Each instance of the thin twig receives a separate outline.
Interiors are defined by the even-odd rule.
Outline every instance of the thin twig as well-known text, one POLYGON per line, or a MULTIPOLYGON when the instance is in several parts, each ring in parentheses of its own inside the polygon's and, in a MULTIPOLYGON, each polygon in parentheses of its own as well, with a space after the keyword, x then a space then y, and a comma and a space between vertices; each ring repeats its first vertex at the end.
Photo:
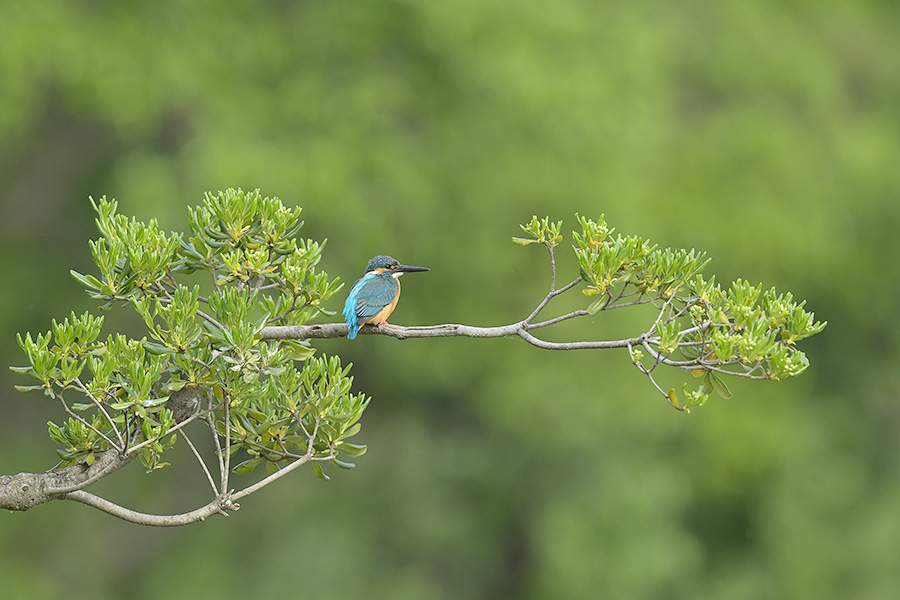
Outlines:
POLYGON ((103 406, 101 402, 97 400, 80 379, 77 376, 73 381, 78 387, 80 391, 86 395, 97 407, 102 413, 112 429, 115 433, 119 442, 118 448, 124 449, 125 445, 125 442, 121 433, 108 413, 103 406))
POLYGON ((228 484, 230 472, 231 423, 230 420, 230 398, 226 396, 223 400, 224 403, 225 433, 224 465, 221 472, 222 492, 224 493, 228 488, 228 484))
POLYGON ((113 440, 93 426, 84 419, 72 411, 69 407, 62 395, 54 391, 54 396, 58 398, 64 409, 67 414, 88 428, 107 442, 111 448, 121 449, 113 440))
MULTIPOLYGON (((603 309, 604 311, 627 307, 640 305, 647 304, 654 300, 651 298, 643 298, 643 293, 638 299, 633 301, 615 304, 611 303, 606 305, 603 309)), ((630 296, 624 296, 629 298, 630 296)))
MULTIPOLYGON (((552 289, 541 301, 528 317, 527 317, 520 323, 529 324, 542 311, 553 298, 577 285, 582 279, 580 276, 559 290, 552 289)), ((553 286, 555 286, 555 274, 554 279, 553 286)))
POLYGON ((209 411, 198 411, 170 428, 163 434, 155 436, 140 443, 132 446, 126 450, 126 454, 132 454, 143 447, 160 440, 163 437, 171 433, 176 432, 192 421, 207 416, 209 411))
POLYGON ((259 452, 261 457, 270 462, 275 462, 288 459, 293 460, 300 458, 302 455, 288 451, 279 440, 279 446, 281 447, 281 451, 275 451, 252 440, 248 439, 243 441, 243 443, 259 452))
POLYGON ((225 330, 225 327, 221 323, 211 316, 207 314, 203 311, 198 309, 196 314, 200 316, 219 329, 225 330))
POLYGON ((184 431, 178 432, 185 441, 200 464, 206 476, 214 494, 218 494, 219 490, 216 489, 214 480, 207 466, 192 442, 184 431))
POLYGON ((567 291, 582 282, 584 280, 580 275, 571 282, 551 293, 553 297, 557 296, 567 291))
POLYGON ((316 415, 315 425, 314 426, 313 431, 308 438, 308 447, 307 454, 312 457, 314 450, 314 441, 317 435, 321 420, 320 416, 316 415))
POLYGON ((310 302, 306 302, 301 305, 296 305, 296 296, 292 301, 292 306, 288 309, 283 312, 279 315, 270 319, 270 321, 277 321, 283 319, 287 316, 293 312, 307 308, 310 306, 310 302))
POLYGON ((668 366, 672 366, 687 370, 703 364, 700 359, 694 359, 683 361, 678 361, 667 358, 652 348, 650 344, 650 339, 644 339, 642 344, 646 351, 657 361, 668 366))
POLYGON ((556 287, 556 264, 555 260, 554 247, 550 241, 545 244, 548 249, 550 260, 551 273, 551 277, 550 294, 554 294, 556 287))
POLYGON ((631 292, 626 296, 625 291, 629 288, 629 284, 627 281, 623 286, 616 298, 612 299, 608 302, 608 305, 615 305, 618 301, 624 297, 629 297, 629 296, 634 294, 636 292, 631 292))
MULTIPOLYGON (((655 332, 667 308, 669 308, 677 296, 673 293, 665 302, 660 310, 656 320, 654 322, 647 334, 653 335, 655 332)), ((668 323, 669 319, 663 322, 668 323)))
POLYGON ((702 369, 737 377, 754 380, 768 380, 773 379, 768 374, 754 375, 752 371, 743 373, 728 370, 712 365, 704 365, 702 369))
MULTIPOLYGON (((221 475, 225 471, 225 466, 222 454, 222 450, 218 435, 216 431, 214 421, 212 415, 212 411, 206 415, 206 419, 212 433, 216 449, 216 455, 219 463, 220 475, 224 478, 224 475, 221 475)), ((222 490, 223 494, 225 490, 223 486, 222 490)))
POLYGON ((536 329, 556 324, 570 319, 589 315, 588 310, 577 310, 570 313, 551 319, 537 323, 525 325, 526 330, 536 329))
POLYGON ((655 363, 653 368, 648 369, 636 359, 633 353, 633 347, 629 344, 628 351, 633 364, 640 372, 647 376, 653 386, 660 392, 670 405, 680 411, 684 411, 684 408, 679 406, 673 402, 669 396, 658 384, 652 374, 652 371, 659 362, 655 363))

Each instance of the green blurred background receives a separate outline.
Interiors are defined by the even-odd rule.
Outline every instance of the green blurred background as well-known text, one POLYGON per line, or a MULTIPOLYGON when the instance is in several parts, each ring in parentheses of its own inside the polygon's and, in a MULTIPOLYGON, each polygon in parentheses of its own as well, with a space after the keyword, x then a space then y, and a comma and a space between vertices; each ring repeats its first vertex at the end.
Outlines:
MULTIPOLYGON (((0 582, 4 598, 309 597, 349 598, 888 599, 900 591, 900 378, 897 373, 900 201, 900 5, 891 1, 634 2, 465 0, 125 2, 49 0, 0 5, 0 364, 23 363, 14 332, 47 330, 50 320, 93 307, 67 270, 92 271, 87 240, 95 236, 88 195, 116 197, 122 211, 181 232, 204 191, 241 185, 304 207, 306 237, 329 238, 323 268, 352 282, 372 254, 387 253, 433 272, 404 278, 404 299, 392 321, 401 324, 506 324, 524 317, 547 290, 546 258, 539 248, 517 248, 508 240, 533 213, 574 224, 573 213, 605 217, 622 232, 644 235, 663 245, 704 249, 715 258, 706 273, 726 282, 742 277, 802 296, 829 328, 802 345, 813 364, 804 376, 779 383, 732 384, 733 400, 716 399, 687 416, 671 409, 621 353, 551 353, 511 340, 397 340, 368 336, 319 343, 319 349, 354 361, 355 387, 374 396, 358 439, 370 447, 353 472, 338 472, 325 484, 306 469, 246 499, 240 512, 177 530, 141 529, 75 503, 51 503, 24 513, 0 513, 0 582)), ((61 416, 41 395, 15 393, 16 376, 0 371, 0 474, 50 468, 56 460, 45 422, 61 416)), ((174 467, 146 476, 137 464, 97 486, 97 492, 140 511, 185 511, 208 501, 197 465, 178 447, 174 467)), ((557 339, 596 339, 640 330, 647 316, 612 313, 558 332, 557 339)), ((131 315, 112 313, 106 328, 140 332, 131 315)), ((578 273, 564 248, 559 275, 565 282, 578 273)), ((554 307, 561 312, 584 300, 580 296, 554 307)), ((681 387, 678 373, 663 384, 681 387)))

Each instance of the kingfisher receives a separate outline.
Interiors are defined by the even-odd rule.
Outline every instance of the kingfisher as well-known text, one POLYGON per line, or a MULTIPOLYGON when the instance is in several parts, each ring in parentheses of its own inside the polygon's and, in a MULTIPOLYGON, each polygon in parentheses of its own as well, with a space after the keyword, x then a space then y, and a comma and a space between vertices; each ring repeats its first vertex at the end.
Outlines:
POLYGON ((343 312, 344 318, 349 327, 348 339, 353 340, 363 324, 379 325, 386 322, 388 317, 396 307, 401 292, 399 278, 406 272, 418 272, 429 271, 428 268, 401 264, 395 259, 386 255, 378 255, 369 260, 363 276, 354 283, 347 298, 343 312))

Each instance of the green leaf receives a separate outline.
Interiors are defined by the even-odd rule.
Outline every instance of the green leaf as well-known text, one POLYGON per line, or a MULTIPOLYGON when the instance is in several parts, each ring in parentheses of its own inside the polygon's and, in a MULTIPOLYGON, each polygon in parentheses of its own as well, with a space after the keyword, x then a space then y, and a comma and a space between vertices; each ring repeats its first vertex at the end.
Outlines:
POLYGON ((317 477, 321 479, 327 481, 331 479, 324 471, 320 463, 318 462, 313 462, 313 469, 317 477))
POLYGON ((676 408, 681 409, 678 397, 676 393, 674 388, 670 388, 668 395, 669 402, 676 408))
POLYGON ((530 244, 537 243, 538 241, 534 239, 523 238, 517 237, 512 237, 512 242, 518 245, 522 246, 526 246, 530 244))
POLYGON ((68 441, 62 429, 57 425, 51 421, 48 421, 48 431, 51 438, 56 442, 60 444, 68 444, 68 441))
POLYGON ((144 339, 141 341, 141 345, 145 350, 151 354, 156 355, 160 355, 172 353, 171 349, 161 344, 144 339))
POLYGON ((602 310, 608 304, 610 297, 607 293, 600 298, 590 304, 587 310, 590 316, 595 315, 602 310))
POLYGON ((165 404, 168 400, 170 396, 164 396, 162 397, 152 398, 144 400, 140 403, 146 408, 151 408, 165 404))
POLYGON ((732 398, 733 394, 723 380, 721 380, 716 374, 709 372, 712 387, 722 398, 727 399, 732 398))
POLYGON ((707 395, 713 392, 712 376, 711 378, 712 373, 708 371, 703 375, 702 388, 702 393, 707 395))
POLYGON ((99 290, 102 284, 97 278, 91 275, 84 275, 74 270, 69 270, 72 277, 87 288, 95 290, 99 290))
POLYGON ((341 439, 349 438, 354 436, 360 431, 361 427, 360 423, 355 423, 341 434, 341 439))
POLYGON ((79 457, 83 456, 87 452, 83 451, 68 451, 60 449, 56 450, 58 456, 67 464, 72 464, 76 462, 79 457))
POLYGON ((243 461, 232 469, 236 474, 243 475, 250 474, 264 459, 261 457, 257 457, 243 461))
POLYGON ((26 386, 20 385, 15 385, 15 389, 20 392, 25 392, 33 390, 38 390, 43 389, 43 385, 30 385, 26 386))
POLYGON ((356 457, 362 456, 367 450, 367 446, 365 445, 342 442, 337 447, 339 451, 349 456, 356 457))
POLYGON ((307 360, 313 356, 316 352, 315 348, 309 346, 307 342, 303 342, 292 340, 285 340, 280 342, 280 347, 290 350, 290 359, 294 361, 302 362, 307 360))

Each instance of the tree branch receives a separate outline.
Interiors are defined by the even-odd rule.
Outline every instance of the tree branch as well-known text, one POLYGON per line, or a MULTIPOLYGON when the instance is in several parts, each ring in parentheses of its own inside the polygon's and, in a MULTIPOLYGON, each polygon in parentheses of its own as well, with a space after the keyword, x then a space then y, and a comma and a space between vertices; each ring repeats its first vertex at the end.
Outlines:
POLYGON ((217 496, 214 500, 202 507, 186 513, 171 515, 157 515, 138 512, 121 506, 90 493, 83 491, 74 491, 63 495, 61 499, 76 501, 98 509, 111 515, 136 524, 160 527, 169 527, 185 525, 200 521, 214 514, 221 514, 228 517, 228 510, 236 510, 240 507, 232 502, 230 496, 226 494, 217 496))
POLYGON ((41 473, 23 473, 0 476, 0 507, 9 510, 24 511, 37 505, 62 498, 66 495, 89 485, 126 465, 135 458, 135 454, 127 455, 121 454, 117 449, 97 454, 92 465, 88 466, 81 463, 74 465, 41 473))
MULTIPOLYGON (((22 473, 12 476, 0 476, 0 507, 12 511, 24 511, 34 506, 55 500, 69 500, 82 503, 124 520, 137 524, 160 527, 179 526, 201 521, 215 513, 225 516, 241 507, 235 501, 261 489, 311 460, 315 460, 309 452, 286 467, 237 492, 220 493, 206 505, 189 512, 171 515, 159 515, 137 512, 85 491, 81 489, 108 475, 132 461, 136 455, 123 455, 114 449, 98 455, 90 467, 80 464, 42 473, 22 473)), ((320 460, 329 460, 334 457, 328 456, 320 460)))
MULTIPOLYGON (((521 323, 495 327, 480 327, 455 324, 448 324, 432 326, 406 327, 386 323, 377 326, 365 325, 358 330, 360 334, 385 335, 399 339, 445 337, 462 337, 485 338, 510 337, 517 335, 521 323)), ((332 339, 346 336, 349 328, 344 322, 295 326, 270 326, 263 328, 260 332, 262 339, 271 340, 312 339, 332 339)))
MULTIPOLYGON (((512 337, 519 337, 531 344, 544 349, 561 350, 625 348, 629 345, 640 345, 648 339, 645 335, 620 340, 564 342, 550 342, 537 338, 528 331, 567 319, 585 315, 587 311, 578 311, 548 321, 531 325, 523 321, 505 326, 489 327, 481 327, 456 324, 448 324, 428 326, 405 327, 386 323, 377 326, 367 325, 360 329, 359 334, 385 335, 399 339, 446 337, 495 338, 512 337)), ((274 340, 305 339, 328 339, 342 337, 347 334, 348 326, 343 323, 329 323, 329 324, 295 326, 272 326, 263 328, 260 333, 263 339, 274 340)))

